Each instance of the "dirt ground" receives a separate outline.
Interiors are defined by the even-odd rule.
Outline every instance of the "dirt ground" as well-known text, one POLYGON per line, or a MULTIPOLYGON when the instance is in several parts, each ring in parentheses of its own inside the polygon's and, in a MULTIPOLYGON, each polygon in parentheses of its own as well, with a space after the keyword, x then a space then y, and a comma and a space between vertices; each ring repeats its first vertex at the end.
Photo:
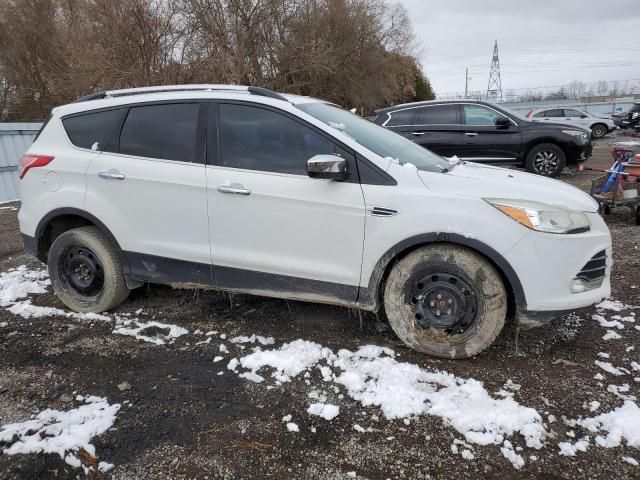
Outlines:
MULTIPOLYGON (((89 473, 89 478, 137 479, 166 478, 186 479, 291 478, 445 479, 480 478, 639 478, 640 468, 622 460, 626 456, 640 459, 640 451, 626 444, 613 448, 592 447, 571 457, 559 454, 558 442, 567 441, 570 428, 562 419, 592 416, 584 403, 601 401, 599 412, 607 412, 623 404, 620 396, 607 390, 610 383, 631 385, 627 395, 638 395, 640 383, 630 374, 598 382, 593 376, 605 372, 593 363, 605 351, 614 366, 640 360, 640 331, 629 324, 615 341, 602 339, 607 330, 591 319, 594 309, 587 309, 554 322, 546 328, 520 332, 508 328, 492 348, 475 358, 461 362, 432 359, 406 349, 388 328, 371 314, 361 318, 349 309, 248 296, 148 286, 136 290, 115 313, 132 315, 141 308, 143 317, 178 325, 190 331, 171 344, 156 345, 113 333, 113 323, 59 317, 23 319, 0 307, 0 425, 26 420, 46 408, 66 410, 78 405, 68 395, 97 395, 123 405, 112 428, 92 440, 98 458, 116 465, 109 473, 89 473), (437 415, 421 415, 408 421, 384 419, 377 406, 364 406, 346 395, 338 400, 329 388, 328 396, 340 405, 340 414, 330 422, 308 414, 310 384, 322 386, 322 377, 315 369, 306 382, 301 375, 283 384, 250 382, 225 368, 229 360, 244 353, 230 344, 224 362, 214 363, 222 339, 198 345, 205 337, 194 333, 198 330, 223 332, 229 336, 258 334, 276 339, 275 348, 299 338, 319 343, 335 351, 371 344, 393 348, 401 361, 416 364, 428 371, 443 370, 464 379, 477 378, 493 396, 509 380, 522 386, 512 394, 518 403, 536 409, 545 419, 547 435, 542 449, 523 448, 524 466, 517 471, 501 452, 500 445, 473 446, 474 459, 467 460, 452 452, 452 441, 461 435, 437 415), (301 431, 289 432, 281 419, 291 413, 301 431), (357 422, 373 429, 363 433, 352 428, 357 422), (117 387, 126 381, 131 389, 117 387)), ((626 209, 619 209, 606 216, 614 241, 613 298, 631 306, 640 304, 639 230, 626 209)), ((69 466, 55 454, 0 455, 0 479, 84 478, 83 470, 69 466)), ((22 264, 38 269, 43 266, 21 252, 16 209, 0 209, 0 273, 22 264)), ((608 166, 611 143, 622 135, 610 135, 596 142, 591 166, 608 166)), ((31 297, 35 305, 65 308, 50 291, 31 297)), ((587 190, 593 174, 564 175, 561 179, 587 190)), ((511 440, 522 445, 516 434, 511 440)))

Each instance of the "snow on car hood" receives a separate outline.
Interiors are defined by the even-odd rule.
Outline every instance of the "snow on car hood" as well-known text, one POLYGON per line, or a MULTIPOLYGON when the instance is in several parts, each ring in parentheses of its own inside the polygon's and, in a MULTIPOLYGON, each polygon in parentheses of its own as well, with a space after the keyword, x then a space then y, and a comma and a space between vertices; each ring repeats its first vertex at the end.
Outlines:
POLYGON ((498 198, 528 200, 541 202, 580 211, 596 212, 598 208, 597 202, 586 193, 566 183, 556 180, 515 170, 467 162, 456 164, 448 173, 433 173, 418 171, 419 176, 425 185, 431 190, 444 193, 452 193, 483 198, 498 198))

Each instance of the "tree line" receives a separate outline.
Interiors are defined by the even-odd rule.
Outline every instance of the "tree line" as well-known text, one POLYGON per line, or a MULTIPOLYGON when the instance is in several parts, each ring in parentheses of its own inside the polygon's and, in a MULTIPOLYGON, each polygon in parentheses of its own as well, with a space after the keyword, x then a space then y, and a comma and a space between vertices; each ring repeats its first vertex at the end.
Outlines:
POLYGON ((138 86, 187 83, 218 83, 262 86, 283 92, 320 97, 366 114, 375 108, 401 102, 433 98, 433 91, 417 60, 418 46, 406 11, 401 5, 390 5, 381 0, 0 0, 0 121, 24 121, 45 119, 53 107, 94 91, 138 86))

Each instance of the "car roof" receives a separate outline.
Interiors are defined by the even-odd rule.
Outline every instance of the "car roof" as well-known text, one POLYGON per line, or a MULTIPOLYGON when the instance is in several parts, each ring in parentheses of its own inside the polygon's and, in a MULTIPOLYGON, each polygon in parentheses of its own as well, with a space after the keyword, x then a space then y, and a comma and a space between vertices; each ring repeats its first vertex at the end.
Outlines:
POLYGON ((99 109, 142 103, 178 100, 180 101, 189 100, 224 99, 231 100, 251 100, 252 102, 275 106, 280 106, 284 104, 293 105, 308 103, 328 103, 320 99, 292 94, 280 94, 269 90, 233 85, 172 85, 168 86, 146 87, 100 92, 82 97, 72 103, 55 107, 51 112, 57 116, 62 116, 99 109))
POLYGON ((375 110, 376 114, 384 113, 392 111, 423 106, 433 105, 450 104, 454 104, 467 103, 487 106, 490 107, 495 107, 496 105, 492 103, 478 100, 464 99, 460 99, 456 100, 435 100, 405 103, 379 109, 375 110))

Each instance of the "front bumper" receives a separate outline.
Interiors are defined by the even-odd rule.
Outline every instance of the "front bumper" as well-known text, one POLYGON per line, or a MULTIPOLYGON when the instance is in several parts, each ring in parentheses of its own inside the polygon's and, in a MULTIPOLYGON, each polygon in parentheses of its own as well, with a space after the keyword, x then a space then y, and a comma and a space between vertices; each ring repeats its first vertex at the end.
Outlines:
POLYGON ((531 231, 505 254, 505 258, 512 266, 521 282, 525 297, 526 305, 518 305, 518 311, 523 319, 523 323, 527 323, 527 319, 533 319, 535 323, 540 324, 543 317, 554 318, 567 312, 592 305, 610 296, 610 277, 612 262, 612 253, 610 233, 603 219, 596 213, 587 213, 591 224, 590 232, 562 235, 531 231), (577 293, 572 293, 572 285, 580 272, 602 251, 606 251, 606 260, 602 282, 595 288, 577 293))
POLYGON ((566 147, 567 159, 567 163, 577 163, 586 161, 590 157, 592 156, 592 152, 593 148, 591 142, 589 142, 582 144, 576 144, 566 147))

